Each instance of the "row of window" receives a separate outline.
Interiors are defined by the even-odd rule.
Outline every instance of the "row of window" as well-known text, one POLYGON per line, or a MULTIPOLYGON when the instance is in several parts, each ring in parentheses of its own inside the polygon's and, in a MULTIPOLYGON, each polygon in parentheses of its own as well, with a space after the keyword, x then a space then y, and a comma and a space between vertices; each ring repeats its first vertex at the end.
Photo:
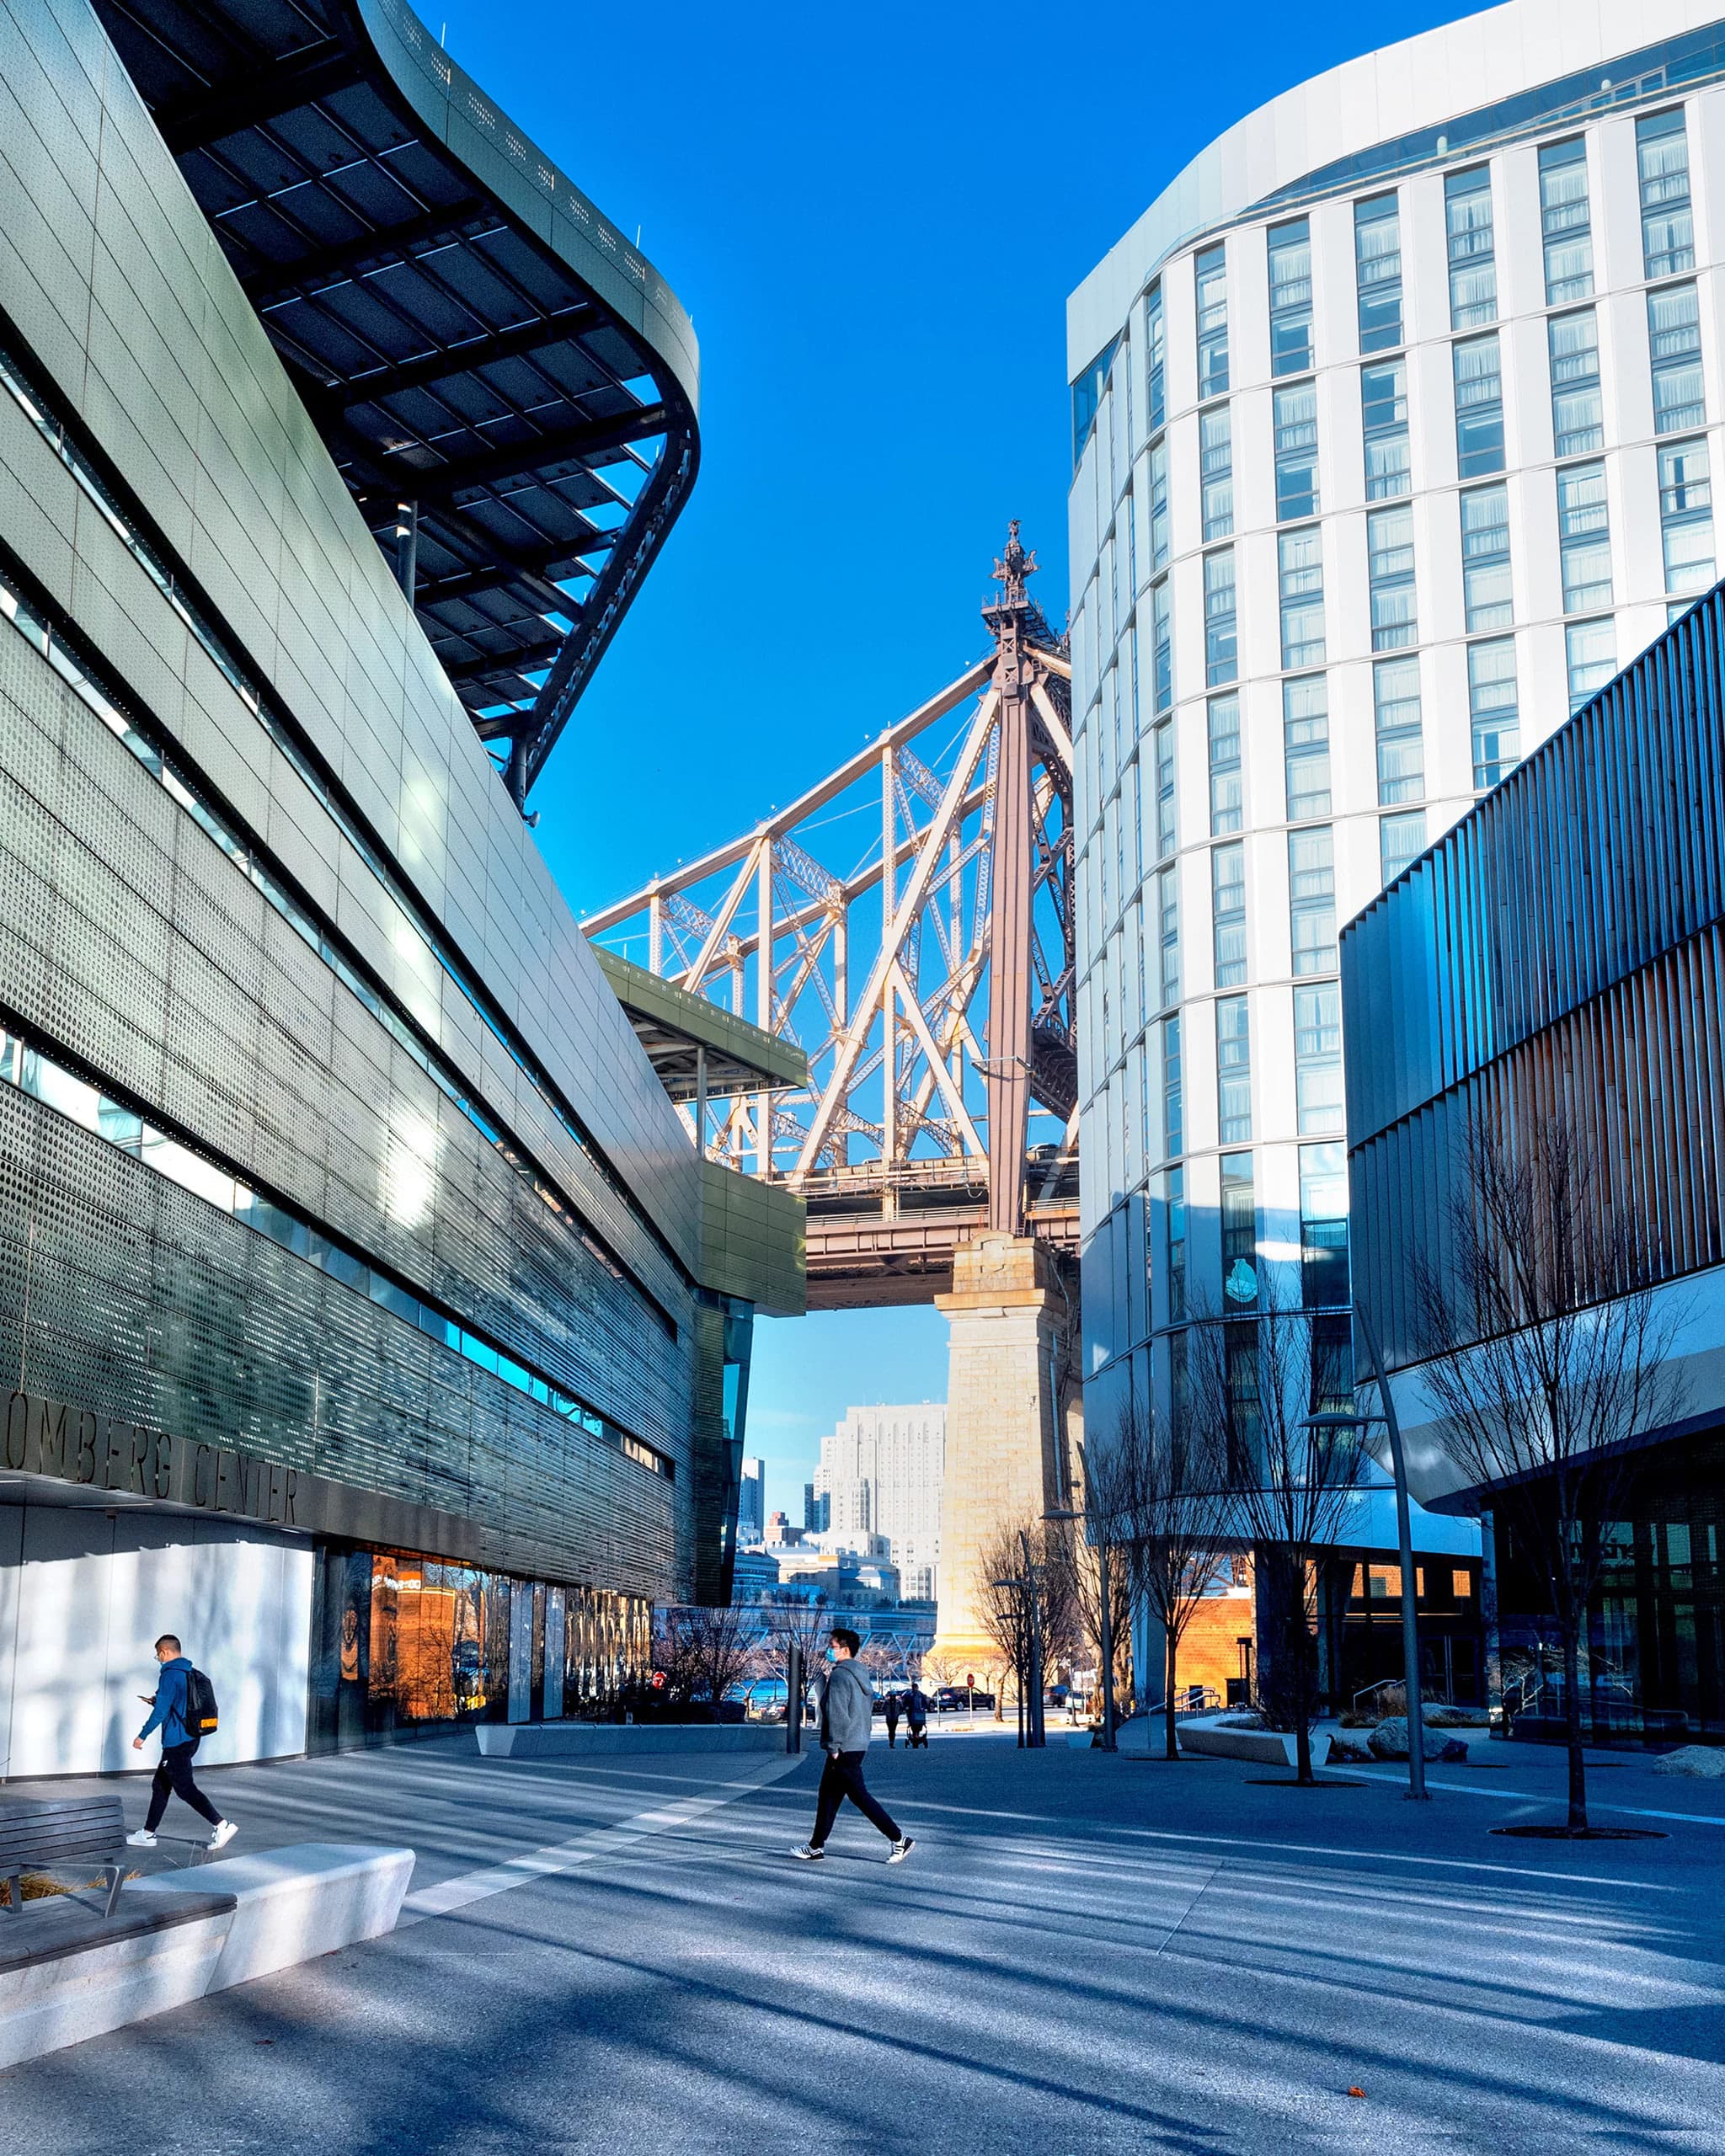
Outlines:
POLYGON ((472 1364, 668 1479, 675 1465, 667 1456, 617 1426, 482 1336, 467 1329, 292 1209, 264 1197, 228 1167, 176 1140, 136 1111, 12 1033, 0 1028, 0 1083, 16 1088, 168 1181, 337 1280, 472 1364))
MULTIPOLYGON (((269 693, 252 676, 226 636, 211 622, 163 552, 144 536, 138 516, 126 506, 82 447, 72 419, 37 384, 23 362, 0 342, 0 387, 9 392, 114 532, 219 670, 388 895, 398 913, 397 931, 449 983, 527 1081, 558 1125, 592 1161, 595 1172, 685 1281, 687 1270, 635 1196, 610 1167, 553 1082, 442 935, 426 923, 378 846, 365 830, 269 693)), ((494 1143, 499 1142, 494 1128, 441 1072, 441 1058, 426 1062, 426 1050, 392 1012, 384 1022, 494 1143)), ((611 1273, 636 1287, 674 1335, 675 1325, 654 1297, 592 1233, 583 1228, 583 1238, 611 1273)), ((571 1210, 559 1196, 559 1209, 571 1210)))
MULTIPOLYGON (((1306 1310, 1344 1310, 1349 1299, 1348 1242, 1348 1180, 1345 1145, 1337 1141, 1299 1148, 1301 1298, 1306 1310)), ((1220 1297, 1204 1296, 1204 1306, 1229 1317, 1249 1314, 1261 1305, 1256 1189, 1252 1155, 1248 1152, 1224 1152, 1220 1159, 1220 1297)), ((1167 1291, 1167 1321, 1179 1324, 1197 1308, 1188 1273, 1185 1171, 1174 1166, 1162 1177, 1162 1261, 1167 1291)), ((1315 1362, 1321 1343, 1313 1340, 1315 1362)))
MULTIPOLYGON (((1696 266, 1690 165, 1684 108, 1679 106, 1637 120, 1637 153, 1644 276, 1650 283, 1683 275, 1696 266)), ((1566 305, 1594 295, 1594 258, 1586 139, 1578 136, 1541 147, 1537 162, 1546 306, 1566 305)), ((1481 328, 1498 319, 1492 168, 1483 163, 1445 177, 1445 235, 1451 331, 1481 328)), ((1405 341, 1399 195, 1391 190, 1354 202, 1354 261, 1359 350, 1363 355, 1398 349, 1405 341)), ((1301 217, 1268 228, 1267 247, 1272 376, 1306 373, 1314 368, 1311 246, 1309 219, 1301 217)), ((1226 239, 1196 253, 1194 260, 1199 403, 1226 394, 1231 386, 1226 239)), ((1156 432, 1166 421, 1166 344, 1160 282, 1147 298, 1147 431, 1156 432)))
POLYGON ((614 1279, 635 1289, 659 1323, 675 1338, 676 1328, 670 1315, 617 1261, 461 1081, 453 1067, 432 1050, 315 915, 280 879, 270 862, 238 831, 190 773, 164 753, 160 742, 140 728, 70 640, 62 624, 51 623, 0 574, 0 617, 37 651, 136 760, 200 827, 302 942, 363 1005, 399 1047, 510 1168, 529 1185, 537 1198, 557 1216, 614 1279))

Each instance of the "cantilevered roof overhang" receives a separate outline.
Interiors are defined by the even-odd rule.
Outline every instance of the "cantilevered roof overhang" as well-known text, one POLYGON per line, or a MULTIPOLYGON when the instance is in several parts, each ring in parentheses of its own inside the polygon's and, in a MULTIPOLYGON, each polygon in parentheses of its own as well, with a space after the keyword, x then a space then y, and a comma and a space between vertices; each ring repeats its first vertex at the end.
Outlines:
POLYGON ((593 953, 672 1101, 693 1103, 702 1097, 727 1098, 750 1092, 800 1089, 808 1084, 807 1056, 799 1047, 725 1010, 710 999, 674 985, 603 947, 595 945, 593 953))
POLYGON ((690 490, 698 462, 698 352, 688 317, 653 265, 470 80, 401 0, 93 0, 98 12, 378 539, 409 590, 423 627, 480 732, 523 800, 690 490))

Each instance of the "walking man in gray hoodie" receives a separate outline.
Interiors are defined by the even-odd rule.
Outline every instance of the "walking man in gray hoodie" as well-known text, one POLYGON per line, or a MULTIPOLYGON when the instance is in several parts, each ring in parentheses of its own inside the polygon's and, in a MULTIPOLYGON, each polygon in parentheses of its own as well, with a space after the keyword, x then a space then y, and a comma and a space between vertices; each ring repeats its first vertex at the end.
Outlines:
POLYGON ((793 1849, 793 1857, 809 1861, 823 1860, 825 1844, 844 1799, 847 1797, 891 1843, 887 1861, 900 1863, 915 1845, 866 1789, 861 1769, 872 1733, 873 1686, 856 1657, 862 1646, 859 1634, 846 1627, 833 1628, 827 1667, 816 1672, 811 1682, 820 1700, 820 1738, 826 1759, 818 1790, 816 1822, 809 1842, 793 1849))

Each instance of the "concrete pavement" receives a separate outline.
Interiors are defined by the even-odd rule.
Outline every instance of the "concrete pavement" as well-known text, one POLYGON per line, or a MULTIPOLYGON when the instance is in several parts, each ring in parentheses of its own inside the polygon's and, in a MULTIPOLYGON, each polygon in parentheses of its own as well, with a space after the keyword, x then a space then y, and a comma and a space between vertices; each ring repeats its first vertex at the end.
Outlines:
POLYGON ((371 1832, 420 1847, 420 1920, 398 1935, 4 2075, 0 2105, 13 2144, 50 2155, 85 2150, 526 2152, 980 2152, 1348 2150, 1725 2151, 1725 1818, 1717 1785, 1674 1783, 1617 1758, 1594 1777, 1625 1826, 1658 1809, 1667 1840, 1571 1844, 1504 1840, 1490 1826, 1550 1813, 1562 1762, 1533 1748, 1492 1746, 1492 1764, 1422 1812, 1407 1806, 1391 1773, 1312 1792, 1264 1785, 1263 1771, 1220 1759, 1167 1764, 936 1737, 927 1755, 871 1751, 870 1783, 919 1842, 908 1864, 889 1870, 879 1836, 846 1812, 823 1867, 797 1865, 784 1853, 808 1831, 816 1763, 749 1788, 732 1761, 685 1757, 578 1768, 480 1761, 457 1740, 355 1758, 211 1774, 216 1801, 246 1823, 245 1841, 371 1832), (432 1890, 489 1874, 500 1884, 438 1915, 432 1890), (586 1851, 574 1864, 536 1870, 538 1849, 586 1851))

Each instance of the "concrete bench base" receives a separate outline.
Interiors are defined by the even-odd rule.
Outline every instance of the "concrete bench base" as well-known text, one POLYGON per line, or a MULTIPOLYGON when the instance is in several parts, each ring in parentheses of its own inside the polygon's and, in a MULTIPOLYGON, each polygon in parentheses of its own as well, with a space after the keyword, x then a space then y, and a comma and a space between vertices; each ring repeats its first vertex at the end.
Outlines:
MULTIPOLYGON (((1185 1716, 1178 1723, 1178 1742, 1183 1750, 1290 1768, 1297 1765, 1297 1748, 1295 1736, 1262 1729, 1231 1728, 1210 1717, 1185 1716)), ((1328 1758, 1331 1739, 1327 1732, 1314 1731, 1310 1738, 1311 1763, 1315 1768, 1323 1765, 1328 1758)))
POLYGON ((127 1885, 114 1919, 67 1896, 30 1903, 0 1934, 0 2068, 67 2047, 394 1928, 414 1860, 411 1850, 313 1844, 210 1863, 188 1873, 161 1875, 127 1885))
POLYGON ((784 1726, 762 1723, 616 1725, 559 1721, 517 1724, 483 1723, 473 1726, 478 1750, 483 1756, 524 1760, 690 1752, 767 1753, 784 1752, 784 1726))

